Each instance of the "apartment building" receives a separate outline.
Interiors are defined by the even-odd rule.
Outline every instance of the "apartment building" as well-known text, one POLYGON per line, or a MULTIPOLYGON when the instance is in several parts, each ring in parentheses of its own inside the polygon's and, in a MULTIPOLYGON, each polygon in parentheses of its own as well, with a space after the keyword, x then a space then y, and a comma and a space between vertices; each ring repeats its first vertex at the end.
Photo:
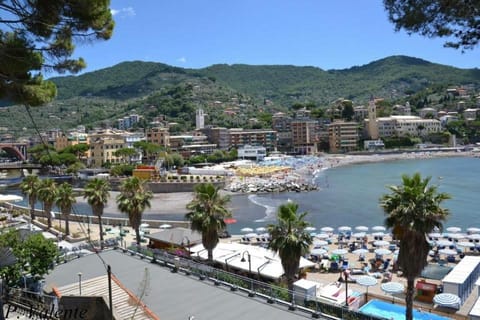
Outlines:
POLYGON ((358 149, 359 136, 358 131, 358 123, 352 122, 337 121, 332 123, 328 126, 329 138, 330 152, 334 153, 345 152, 353 151, 358 149))
POLYGON ((247 145, 259 146, 263 146, 269 151, 274 151, 276 148, 276 142, 277 136, 276 131, 272 130, 254 129, 231 128, 233 129, 228 129, 230 140, 230 146, 238 149, 240 147, 247 145))
POLYGON ((293 152, 297 154, 315 154, 318 150, 317 146, 318 138, 318 121, 309 119, 301 119, 299 120, 292 120, 291 125, 291 134, 292 140, 293 152))
POLYGON ((146 135, 145 137, 147 142, 157 144, 166 148, 170 146, 170 134, 168 128, 164 127, 154 127, 146 130, 146 135))
POLYGON ((125 137, 122 132, 118 132, 109 130, 95 132, 89 135, 90 141, 90 157, 88 160, 88 165, 95 167, 100 167, 107 163, 116 164, 121 163, 125 161, 122 157, 115 156, 115 152, 120 149, 128 147, 127 146, 125 137))

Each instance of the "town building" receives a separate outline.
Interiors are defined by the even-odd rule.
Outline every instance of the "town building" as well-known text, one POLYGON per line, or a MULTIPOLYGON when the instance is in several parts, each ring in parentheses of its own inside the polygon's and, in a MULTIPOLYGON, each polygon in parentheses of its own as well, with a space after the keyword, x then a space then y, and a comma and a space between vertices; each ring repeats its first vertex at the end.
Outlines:
POLYGON ((245 159, 259 161, 263 160, 266 156, 267 152, 266 153, 266 148, 262 146, 254 146, 246 145, 239 148, 238 149, 238 156, 237 154, 238 159, 245 159))
POLYGON ((272 129, 277 132, 277 150, 281 152, 292 152, 292 133, 291 126, 292 118, 288 116, 282 112, 277 112, 272 117, 272 129))
POLYGON ((133 114, 129 115, 119 119, 117 119, 117 126, 119 130, 126 130, 132 128, 134 124, 138 123, 141 117, 137 114, 133 114))
POLYGON ((269 151, 274 151, 276 148, 276 131, 271 130, 255 129, 231 128, 233 129, 228 129, 230 140, 230 146, 237 149, 242 146, 249 145, 259 146, 263 146, 269 151))
MULTIPOLYGON (((406 136, 419 136, 439 132, 441 129, 441 121, 434 119, 423 119, 417 116, 391 116, 389 117, 380 117, 376 119, 377 126, 379 137, 406 136)), ((370 119, 366 119, 367 126, 369 126, 370 119)))
POLYGON ((368 135, 371 140, 378 140, 379 138, 379 129, 377 121, 375 100, 373 96, 372 95, 369 102, 368 111, 368 116, 367 129, 368 135))
POLYGON ((115 131, 109 130, 100 131, 90 134, 90 157, 88 160, 88 165, 95 167, 100 167, 107 163, 113 164, 124 163, 124 158, 115 156, 115 152, 120 149, 126 148, 126 140, 123 134, 115 131))
POLYGON ((170 146, 170 134, 168 128, 164 127, 152 127, 154 128, 150 128, 146 129, 146 135, 145 137, 147 142, 154 143, 166 148, 170 146))
POLYGON ((309 119, 303 119, 299 120, 292 120, 291 123, 292 140, 293 152, 297 154, 315 154, 317 151, 318 134, 317 133, 318 121, 309 119))
POLYGON ((217 145, 217 148, 221 150, 228 150, 230 147, 230 137, 228 129, 223 127, 214 127, 208 126, 200 130, 203 134, 207 136, 209 143, 217 145))
POLYGON ((199 130, 204 128, 205 124, 205 118, 206 114, 205 114, 203 109, 201 108, 200 108, 196 110, 196 129, 199 130))
POLYGON ((358 123, 354 122, 335 121, 328 126, 330 152, 334 153, 345 152, 353 151, 358 149, 359 136, 358 131, 358 123))

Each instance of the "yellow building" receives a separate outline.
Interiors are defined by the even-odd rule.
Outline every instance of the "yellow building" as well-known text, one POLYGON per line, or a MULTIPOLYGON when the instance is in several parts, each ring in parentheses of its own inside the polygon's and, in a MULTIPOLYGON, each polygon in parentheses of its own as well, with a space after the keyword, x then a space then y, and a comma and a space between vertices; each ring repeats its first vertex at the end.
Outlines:
POLYGON ((100 167, 106 163, 110 163, 115 164, 124 162, 126 160, 124 158, 115 156, 115 152, 120 149, 127 147, 125 137, 119 133, 108 130, 95 133, 90 135, 90 152, 89 165, 95 167, 100 167))

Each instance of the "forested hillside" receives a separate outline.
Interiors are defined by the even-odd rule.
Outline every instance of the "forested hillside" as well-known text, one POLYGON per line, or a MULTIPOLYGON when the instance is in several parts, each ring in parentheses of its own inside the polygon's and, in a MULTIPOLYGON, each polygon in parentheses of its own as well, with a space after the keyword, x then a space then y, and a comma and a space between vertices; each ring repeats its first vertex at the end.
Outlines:
MULTIPOLYGON (((315 67, 230 65, 220 64, 201 69, 186 69, 158 63, 137 61, 121 63, 112 67, 81 75, 53 78, 58 88, 58 97, 52 104, 32 109, 32 115, 40 129, 62 128, 67 129, 82 124, 88 127, 113 125, 116 119, 134 112, 144 116, 146 123, 157 116, 166 115, 168 120, 179 124, 175 130, 186 130, 194 127, 194 111, 201 106, 208 114, 207 123, 221 126, 260 127, 265 126, 270 114, 277 111, 288 111, 294 104, 306 103, 317 108, 326 108, 339 98, 353 99, 354 104, 365 104, 371 95, 384 98, 392 102, 405 101, 411 98, 429 100, 423 95, 414 95, 427 89, 472 84, 480 88, 480 69, 461 69, 432 63, 420 59, 402 56, 393 56, 364 65, 342 70, 324 70, 315 67), (260 122, 252 122, 251 118, 258 118, 260 122)), ((0 126, 17 134, 33 130, 31 122, 23 106, 0 108, 0 126)))

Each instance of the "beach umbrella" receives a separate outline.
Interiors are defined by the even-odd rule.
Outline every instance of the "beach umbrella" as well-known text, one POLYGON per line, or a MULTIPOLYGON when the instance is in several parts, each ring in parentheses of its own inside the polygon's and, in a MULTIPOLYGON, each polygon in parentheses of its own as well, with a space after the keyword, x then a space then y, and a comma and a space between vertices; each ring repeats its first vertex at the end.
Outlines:
POLYGON ((435 242, 436 245, 441 247, 445 247, 448 246, 453 245, 453 242, 448 240, 439 240, 435 242))
POLYGON ((394 296, 392 295, 402 293, 404 290, 404 285, 398 282, 386 282, 381 285, 381 289, 387 294, 391 294, 392 296, 392 304, 394 301, 394 296))
POLYGON ((351 231, 351 227, 347 226, 340 226, 339 228, 338 226, 338 231, 342 232, 351 231))
POLYGON ((359 255, 363 255, 369 252, 369 250, 368 249, 360 248, 361 249, 357 249, 353 251, 354 254, 359 255))
POLYGON ((434 233, 430 233, 429 232, 428 237, 435 238, 442 238, 443 236, 442 234, 437 232, 432 232, 434 233))
POLYGON ((322 227, 320 230, 320 231, 325 233, 329 233, 334 231, 335 230, 331 227, 325 226, 327 227, 322 227))
POLYGON ((469 227, 468 229, 467 227, 467 232, 473 234, 480 233, 480 228, 474 227, 469 227))
POLYGON ((315 248, 310 251, 310 254, 316 256, 322 256, 327 253, 327 250, 322 248, 315 248))
POLYGON ((384 248, 380 248, 378 249, 377 249, 373 252, 377 255, 383 256, 384 255, 388 255, 392 253, 393 252, 389 250, 384 248))
POLYGON ((390 242, 383 240, 378 240, 376 241, 375 242, 374 240, 373 245, 377 247, 381 247, 390 245, 390 242))
POLYGON ((240 231, 243 233, 250 233, 254 231, 252 228, 246 227, 244 229, 243 227, 240 231))
POLYGON ((452 233, 456 233, 461 232, 462 229, 459 227, 455 227, 456 226, 452 227, 448 227, 446 230, 447 232, 452 233))
POLYGON ((377 284, 378 283, 376 278, 372 276, 366 275, 362 276, 361 276, 356 279, 356 283, 362 286, 366 287, 366 301, 368 298, 368 288, 377 284))
POLYGON ((461 241, 457 243, 456 242, 456 246, 464 247, 467 248, 471 248, 475 247, 475 244, 471 242, 465 241, 461 241))
POLYGON ((370 229, 366 226, 357 226, 356 225, 355 230, 362 232, 365 232, 369 230, 370 229))
POLYGON ((264 231, 268 230, 264 227, 259 227, 254 230, 258 233, 266 232, 264 231))
POLYGON ((466 235, 462 233, 450 233, 446 236, 448 236, 448 238, 459 240, 460 239, 465 239, 466 237, 466 235))
POLYGON ((471 234, 466 236, 468 237, 466 238, 473 240, 480 240, 480 234, 471 234))
POLYGON ((383 226, 375 226, 371 228, 373 232, 374 231, 386 231, 386 228, 383 226))
POLYGON ((142 223, 141 225, 140 223, 140 228, 148 228, 150 225, 147 223, 142 223))
POLYGON ((449 255, 456 255, 458 252, 456 250, 450 249, 442 249, 438 251, 440 254, 449 255))
POLYGON ((163 224, 158 227, 161 229, 169 229, 173 227, 169 224, 163 224))
POLYGON ((312 226, 309 226, 304 229, 304 230, 308 232, 311 232, 316 230, 316 228, 312 226))
POLYGON ((0 195, 0 203, 5 202, 13 202, 22 201, 23 199, 23 197, 17 195, 1 194, 0 195))
POLYGON ((337 248, 339 249, 334 249, 331 253, 335 255, 340 255, 340 256, 344 255, 348 253, 348 250, 347 249, 343 249, 337 248))
POLYGON ((375 237, 381 237, 385 236, 385 233, 383 232, 376 232, 372 233, 372 236, 375 237))
POLYGON ((256 233, 250 232, 252 233, 249 233, 245 234, 245 237, 248 238, 253 238, 258 237, 258 234, 256 233))
POLYGON ((328 245, 328 242, 324 240, 317 239, 316 238, 313 242, 314 247, 316 248, 328 245))
POLYGON ((237 220, 234 218, 225 218, 224 221, 225 224, 232 224, 237 223, 237 220))
POLYGON ((457 295, 450 293, 442 293, 435 295, 433 298, 433 302, 438 305, 440 306, 447 307, 454 307, 458 308, 460 305, 461 300, 457 295))
POLYGON ((366 233, 364 232, 355 232, 357 233, 353 233, 352 236, 352 237, 357 238, 361 238, 365 237, 366 233))
POLYGON ((330 238, 330 235, 329 235, 325 233, 319 233, 321 234, 317 234, 316 233, 315 238, 321 239, 325 239, 330 238))

